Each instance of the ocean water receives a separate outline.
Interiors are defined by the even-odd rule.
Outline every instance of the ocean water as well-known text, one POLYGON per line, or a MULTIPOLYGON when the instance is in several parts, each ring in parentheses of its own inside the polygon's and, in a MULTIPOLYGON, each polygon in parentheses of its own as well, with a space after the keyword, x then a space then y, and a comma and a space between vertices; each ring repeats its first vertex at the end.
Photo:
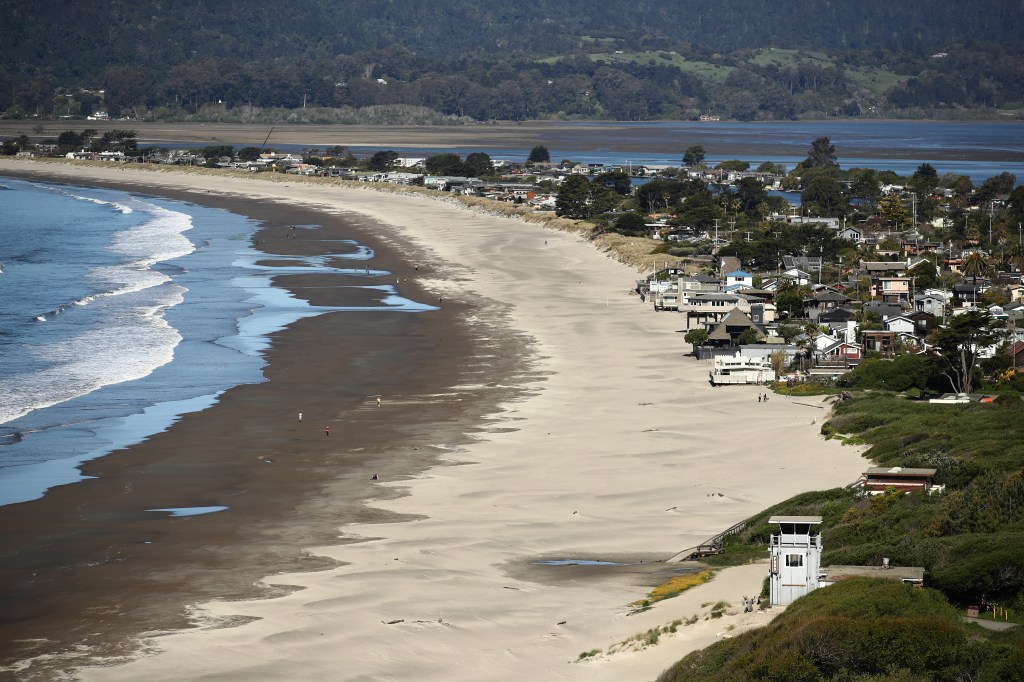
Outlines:
POLYGON ((315 307, 272 284, 274 274, 334 272, 366 278, 389 274, 369 268, 373 250, 350 241, 341 242, 331 259, 346 259, 352 267, 329 267, 326 257, 271 256, 278 267, 259 265, 269 255, 250 246, 257 222, 224 210, 126 192, 34 182, 0 177, 0 505, 39 498, 49 487, 81 480, 78 464, 142 440, 169 427, 184 413, 207 409, 228 387, 261 381, 268 335, 303 317, 356 310, 419 312, 433 308, 400 297, 392 286, 372 283, 377 304, 359 308, 315 307))

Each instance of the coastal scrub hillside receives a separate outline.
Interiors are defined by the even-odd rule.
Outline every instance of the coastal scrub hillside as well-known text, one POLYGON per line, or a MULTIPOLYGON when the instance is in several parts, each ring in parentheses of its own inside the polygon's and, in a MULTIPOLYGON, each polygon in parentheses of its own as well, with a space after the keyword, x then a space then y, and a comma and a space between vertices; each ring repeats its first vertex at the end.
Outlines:
POLYGON ((1024 635, 1017 630, 991 632, 963 622, 958 612, 947 604, 940 593, 885 580, 857 578, 812 592, 796 602, 768 626, 722 641, 687 656, 659 676, 658 682, 676 682, 732 680, 785 680, 789 681, 860 680, 919 681, 930 680, 1020 680, 1024 670, 1024 635))

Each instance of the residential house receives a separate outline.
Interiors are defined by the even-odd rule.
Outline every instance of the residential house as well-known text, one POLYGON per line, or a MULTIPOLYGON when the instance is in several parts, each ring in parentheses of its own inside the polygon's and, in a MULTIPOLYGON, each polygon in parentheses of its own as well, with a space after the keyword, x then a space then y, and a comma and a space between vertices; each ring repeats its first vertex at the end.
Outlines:
POLYGON ((803 304, 804 316, 813 321, 817 321, 818 317, 823 313, 838 308, 848 306, 852 301, 851 297, 832 289, 824 289, 815 293, 813 297, 804 299, 803 304))
POLYGON ((883 321, 888 318, 899 315, 903 313, 903 309, 901 305, 894 303, 890 303, 882 301, 868 301, 862 305, 862 310, 867 314, 876 315, 883 321))
POLYGON ((848 240, 855 243, 859 243, 863 242, 865 234, 861 228, 850 225, 845 227, 838 231, 836 235, 838 238, 848 240))
POLYGON ((822 259, 818 256, 809 256, 803 255, 799 256, 789 255, 783 255, 783 266, 787 271, 793 269, 801 269, 810 273, 816 273, 822 268, 822 259))
POLYGON ((887 276, 901 276, 905 275, 908 267, 906 262, 902 261, 861 261, 858 267, 860 273, 873 279, 878 277, 887 276))
POLYGON ((753 274, 742 270, 736 270, 726 273, 724 291, 731 292, 739 289, 753 286, 753 274))
POLYGON ((748 330, 753 330, 756 340, 764 339, 766 335, 763 329, 754 323, 750 316, 737 308, 733 308, 718 322, 708 324, 709 337, 707 343, 716 346, 736 346, 740 337, 748 330))
POLYGON ((741 270, 742 266, 741 261, 736 256, 723 256, 719 258, 719 266, 718 270, 722 279, 725 279, 728 273, 741 270))
POLYGON ((863 359, 863 347, 859 344, 842 339, 834 340, 824 347, 813 351, 812 362, 812 368, 823 368, 831 370, 838 369, 846 370, 855 366, 863 359))
POLYGON ((904 277, 881 276, 873 281, 874 291, 874 295, 880 297, 884 303, 909 303, 911 295, 910 287, 911 283, 910 278, 904 277))
POLYGON ((934 317, 943 318, 945 312, 946 298, 945 294, 936 292, 929 290, 924 293, 915 295, 914 300, 914 307, 917 311, 929 313, 934 317))
POLYGON ((882 330, 866 330, 861 332, 861 336, 863 341, 863 346, 866 351, 879 353, 883 355, 890 356, 895 352, 897 332, 882 330))
POLYGON ((848 307, 839 307, 820 313, 816 321, 819 326, 826 326, 834 332, 842 331, 848 328, 849 324, 854 322, 857 315, 856 311, 848 307))
POLYGON ((759 299, 731 293, 699 291, 679 291, 678 311, 685 314, 684 326, 686 330, 708 326, 721 321, 734 309, 738 309, 746 314, 751 312, 752 303, 766 305, 759 299))
POLYGON ((793 284, 799 286, 805 286, 811 284, 812 279, 810 273, 796 268, 790 268, 783 272, 782 277, 789 280, 793 284))

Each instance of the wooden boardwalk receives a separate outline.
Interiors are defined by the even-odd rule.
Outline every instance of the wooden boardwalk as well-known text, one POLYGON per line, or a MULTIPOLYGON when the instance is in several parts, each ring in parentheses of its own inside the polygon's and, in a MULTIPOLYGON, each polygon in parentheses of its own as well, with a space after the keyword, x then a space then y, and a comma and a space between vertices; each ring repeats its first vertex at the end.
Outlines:
POLYGON ((669 564, 679 563, 685 561, 689 561, 698 560, 705 557, 720 554, 724 552, 724 539, 728 536, 736 533, 744 529, 751 520, 748 518, 730 527, 717 535, 698 545, 681 551, 674 555, 665 562, 669 564))

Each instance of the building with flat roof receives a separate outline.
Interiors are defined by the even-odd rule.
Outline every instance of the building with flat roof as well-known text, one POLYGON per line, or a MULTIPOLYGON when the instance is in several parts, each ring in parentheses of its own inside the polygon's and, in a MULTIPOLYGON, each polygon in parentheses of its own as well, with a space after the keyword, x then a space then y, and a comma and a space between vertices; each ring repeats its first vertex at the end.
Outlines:
POLYGON ((863 474, 863 487, 867 493, 881 493, 891 488, 903 492, 931 492, 934 487, 933 480, 937 470, 933 468, 910 468, 898 467, 871 467, 863 474))

